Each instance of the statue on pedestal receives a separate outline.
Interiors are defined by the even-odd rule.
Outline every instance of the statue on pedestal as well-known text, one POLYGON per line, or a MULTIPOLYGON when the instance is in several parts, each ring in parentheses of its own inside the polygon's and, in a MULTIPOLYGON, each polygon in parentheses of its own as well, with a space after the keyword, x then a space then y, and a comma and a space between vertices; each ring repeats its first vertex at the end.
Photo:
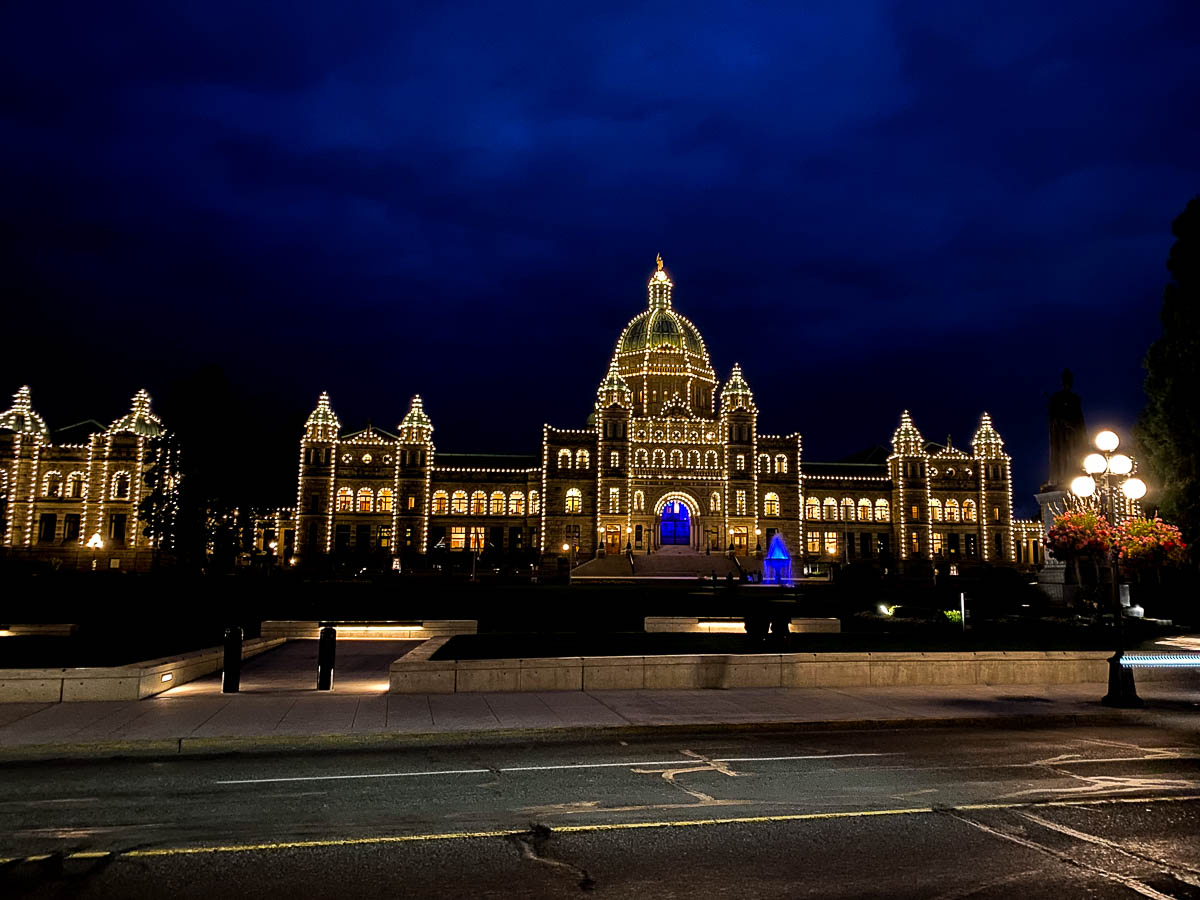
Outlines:
POLYGON ((1049 478, 1042 490, 1065 490, 1073 478, 1080 473, 1083 458, 1088 450, 1087 434, 1079 396, 1072 391, 1073 377, 1070 369, 1064 369, 1061 378, 1061 389, 1049 397, 1048 406, 1049 441, 1049 478))

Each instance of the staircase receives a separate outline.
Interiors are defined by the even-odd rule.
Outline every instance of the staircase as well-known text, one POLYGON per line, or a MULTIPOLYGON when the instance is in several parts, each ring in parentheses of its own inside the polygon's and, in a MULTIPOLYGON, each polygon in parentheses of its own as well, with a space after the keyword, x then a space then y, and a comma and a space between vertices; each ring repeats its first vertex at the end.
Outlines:
POLYGON ((740 577, 739 565, 747 572, 759 572, 758 561, 747 556, 733 561, 723 553, 704 554, 688 547, 668 546, 650 554, 633 552, 633 572, 625 554, 610 554, 604 558, 591 560, 576 567, 573 571, 573 578, 591 578, 607 580, 628 579, 682 579, 693 580, 699 577, 710 578, 715 571, 718 580, 724 580, 729 572, 735 579, 740 577))

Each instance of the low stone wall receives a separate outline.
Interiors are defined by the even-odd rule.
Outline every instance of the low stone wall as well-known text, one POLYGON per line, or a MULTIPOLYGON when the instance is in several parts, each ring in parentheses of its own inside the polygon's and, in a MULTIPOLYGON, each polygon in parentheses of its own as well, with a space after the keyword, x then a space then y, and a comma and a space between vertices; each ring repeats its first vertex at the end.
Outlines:
POLYGON ((769 654, 581 657, 481 660, 430 660, 447 639, 436 637, 390 665, 390 691, 394 693, 439 693, 472 692, 794 687, 874 687, 995 684, 1032 685, 1106 682, 1108 651, 913 653, 773 653, 769 654))
MULTIPOLYGON (((744 623, 743 619, 704 619, 693 617, 644 617, 644 631, 649 632, 731 633, 745 633, 744 623)), ((788 630, 793 633, 840 633, 841 628, 840 618, 791 618, 788 630)))
MULTIPOLYGON (((420 623, 334 623, 338 640, 426 640, 434 637, 477 633, 477 620, 427 620, 420 623)), ((262 638, 315 639, 319 637, 320 625, 319 621, 272 620, 262 622, 261 633, 262 638)))
POLYGON ((48 636, 63 637, 72 635, 77 628, 76 624, 54 623, 50 624, 18 624, 0 625, 0 634, 7 636, 48 636))
MULTIPOLYGON (((205 675, 221 670, 223 666, 223 648, 216 647, 181 655, 131 664, 126 666, 104 667, 0 670, 0 702, 61 702, 111 700, 137 700, 157 694, 205 675)), ((247 659, 285 643, 284 638, 264 639, 250 639, 243 643, 242 659, 247 659)))

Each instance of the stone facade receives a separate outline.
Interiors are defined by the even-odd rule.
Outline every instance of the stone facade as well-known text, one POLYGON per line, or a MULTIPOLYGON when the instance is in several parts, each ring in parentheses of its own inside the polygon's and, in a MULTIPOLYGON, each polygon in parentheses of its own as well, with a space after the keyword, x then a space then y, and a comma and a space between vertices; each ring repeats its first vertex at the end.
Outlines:
POLYGON ((1041 563, 1041 526, 1013 520, 1010 460, 988 414, 983 415, 968 452, 925 441, 906 410, 887 450, 857 462, 827 463, 805 461, 801 436, 760 434, 753 392, 738 364, 722 386, 697 328, 673 308, 673 282, 659 260, 647 286, 647 307, 623 329, 597 394, 594 413, 585 429, 543 428, 540 457, 488 457, 438 453, 433 442, 433 425, 418 395, 394 434, 375 428, 345 434, 326 394, 306 422, 301 444, 296 508, 276 512, 260 532, 284 543, 279 562, 301 563, 328 554, 364 552, 400 557, 441 551, 499 551, 548 560, 566 555, 578 560, 619 552, 652 553, 667 545, 679 545, 677 552, 724 552, 750 558, 777 534, 807 571, 834 563, 868 560, 919 570, 941 562, 1028 565, 1041 563))

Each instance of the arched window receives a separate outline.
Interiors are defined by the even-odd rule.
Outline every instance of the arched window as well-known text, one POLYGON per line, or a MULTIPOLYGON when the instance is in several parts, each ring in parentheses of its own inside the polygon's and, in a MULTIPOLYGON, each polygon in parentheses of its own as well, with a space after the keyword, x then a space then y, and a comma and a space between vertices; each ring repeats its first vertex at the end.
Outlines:
POLYGON ((557 465, 558 469, 569 469, 571 462, 571 454, 569 450, 564 448, 558 452, 557 461, 557 465))
POLYGON ((931 520, 936 522, 943 520, 943 509, 940 499, 936 498, 931 498, 930 503, 931 520))
POLYGON ((713 492, 710 497, 710 513, 719 514, 721 510, 721 496, 719 492, 713 492))
POLYGON ((130 476, 128 472, 117 472, 112 479, 112 497, 115 499, 128 499, 130 492, 130 476))
POLYGON ((821 515, 821 507, 819 499, 813 496, 808 496, 805 502, 805 518, 810 521, 815 521, 820 519, 821 515))
POLYGON ((467 510, 467 496, 466 492, 462 490, 458 490, 453 493, 451 501, 451 508, 453 513, 458 514, 466 514, 467 510))
POLYGON ((875 521, 880 522, 890 522, 890 505, 888 500, 881 498, 876 500, 875 505, 875 521))
POLYGON ((590 455, 588 451, 582 449, 577 451, 575 460, 576 464, 576 468, 585 469, 590 466, 590 455))
POLYGON ((63 480, 61 472, 57 471, 50 471, 45 474, 42 484, 42 497, 49 498, 60 498, 63 494, 63 480))
POLYGON ((692 469, 699 468, 700 462, 700 455, 698 450, 689 450, 687 456, 687 468, 692 469))
POLYGON ((484 491, 479 490, 472 492, 470 500, 470 515, 484 515, 487 511, 487 496, 484 491))
POLYGON ((610 468, 618 468, 620 465, 620 454, 616 451, 610 451, 609 464, 610 468))
POLYGON ((762 474, 768 474, 771 469, 771 463, 769 455, 764 453, 759 455, 757 459, 758 461, 758 471, 762 474))
POLYGON ((644 511, 645 507, 645 501, 644 494, 642 491, 638 490, 634 492, 633 499, 633 511, 644 511))
POLYGON ((719 467, 718 457, 715 451, 710 450, 705 453, 704 467, 710 469, 715 469, 719 467))
POLYGON ((640 448, 635 451, 635 465, 644 467, 649 465, 649 458, 647 450, 644 448, 640 448))
POLYGON ((858 521, 871 521, 872 517, 872 505, 870 500, 866 498, 860 498, 857 505, 857 515, 858 521))
POLYGON ((959 505, 956 499, 951 498, 946 501, 945 510, 946 521, 951 522, 955 522, 959 521, 959 505))
POLYGON ((525 515, 525 497, 523 493, 519 491, 515 491, 509 494, 508 503, 508 511, 509 515, 514 515, 521 516, 525 515))
POLYGON ((775 458, 775 472, 778 474, 786 474, 788 470, 787 456, 783 454, 778 454, 775 458))
POLYGON ((681 468, 683 464, 683 453, 678 449, 672 449, 670 452, 670 468, 681 468))
POLYGON ((449 498, 447 492, 443 490, 434 491, 432 511, 434 515, 443 515, 448 513, 449 509, 449 498))
POLYGON ((373 494, 370 488, 363 487, 358 490, 357 497, 357 508, 358 512, 371 512, 373 507, 373 494))
POLYGON ((382 513, 393 511, 393 493, 391 489, 387 488, 381 488, 377 494, 377 511, 382 513))
POLYGON ((841 519, 844 521, 854 521, 855 517, 855 504, 852 498, 846 497, 841 500, 841 519))
POLYGON ((823 520, 837 520, 837 503, 835 499, 831 497, 826 497, 823 502, 823 520))
POLYGON ((73 499, 81 499, 84 495, 84 483, 82 472, 72 472, 67 476, 66 483, 66 497, 73 499))
POLYGON ((780 512, 780 502, 778 494, 774 492, 769 492, 765 495, 764 502, 764 516, 773 517, 779 516, 780 512))
POLYGON ((529 492, 528 500, 529 506, 529 515, 536 515, 540 514, 540 499, 539 492, 535 490, 529 492))
POLYGON ((576 488, 569 488, 566 494, 565 513, 580 513, 582 510, 582 498, 581 491, 576 488))
POLYGON ((665 467, 666 458, 665 453, 662 449, 654 449, 652 456, 652 465, 655 467, 661 468, 665 467))
POLYGON ((353 510, 353 492, 350 488, 345 487, 338 489, 336 497, 336 510, 340 512, 348 512, 353 510))
POLYGON ((489 513, 492 515, 504 515, 506 508, 506 497, 503 491, 494 491, 490 498, 489 513))
POLYGON ((963 500, 962 509, 963 520, 969 522, 976 522, 978 517, 977 514, 977 508, 974 500, 970 499, 963 500))

